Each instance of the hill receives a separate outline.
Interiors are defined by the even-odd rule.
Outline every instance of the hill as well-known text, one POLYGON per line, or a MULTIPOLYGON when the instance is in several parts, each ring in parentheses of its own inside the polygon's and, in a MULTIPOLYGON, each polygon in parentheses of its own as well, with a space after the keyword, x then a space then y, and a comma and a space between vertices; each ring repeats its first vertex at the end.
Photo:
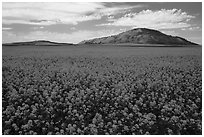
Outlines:
POLYGON ((62 43, 54 42, 43 40, 36 40, 38 41, 23 42, 19 42, 9 43, 1 44, 4 46, 65 46, 74 45, 71 43, 62 43))
POLYGON ((157 44, 168 45, 198 45, 198 44, 191 42, 183 38, 176 36, 167 35, 159 31, 151 29, 143 28, 138 28, 123 32, 117 35, 114 35, 106 37, 97 38, 89 40, 85 40, 79 43, 80 44, 124 44, 122 43, 127 44, 127 43, 134 44, 152 44, 159 45, 157 44))

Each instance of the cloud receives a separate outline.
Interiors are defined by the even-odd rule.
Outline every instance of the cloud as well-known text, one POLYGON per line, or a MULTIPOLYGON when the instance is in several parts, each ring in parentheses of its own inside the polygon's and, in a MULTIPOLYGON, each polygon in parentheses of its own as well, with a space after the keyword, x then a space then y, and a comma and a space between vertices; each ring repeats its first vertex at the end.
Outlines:
POLYGON ((195 30, 199 30, 201 28, 197 26, 198 27, 194 27, 184 28, 180 29, 185 31, 186 30, 194 31, 195 30))
POLYGON ((122 5, 121 6, 105 8, 99 9, 100 10, 95 12, 97 12, 97 14, 105 15, 111 17, 111 15, 115 15, 120 13, 124 13, 123 14, 127 12, 130 12, 132 9, 145 7, 145 5, 136 5, 132 6, 122 5))
POLYGON ((76 24, 79 22, 90 20, 100 19, 100 16, 94 15, 86 15, 87 13, 92 12, 98 9, 99 8, 103 8, 104 6, 100 4, 96 3, 3 3, 2 12, 3 24, 8 24, 19 23, 23 24, 42 25, 49 25, 61 23, 72 24, 76 24))
POLYGON ((15 42, 19 41, 23 41, 40 40, 47 40, 59 42, 76 43, 80 42, 83 40, 91 39, 94 38, 107 36, 115 34, 117 34, 123 30, 117 30, 109 29, 111 30, 102 29, 104 30, 91 31, 87 30, 75 31, 71 33, 61 33, 57 32, 41 31, 35 31, 28 33, 20 33, 16 34, 12 32, 3 32, 2 34, 4 42, 11 42, 15 41, 15 42))
POLYGON ((3 10, 10 10, 15 9, 13 10, 23 9, 27 10, 32 9, 46 11, 51 11, 71 13, 75 14, 80 13, 86 13, 94 11, 99 8, 103 8, 104 7, 103 4, 99 3, 94 3, 82 2, 78 3, 70 2, 57 2, 59 3, 53 2, 22 2, 14 3, 4 2, 2 6, 3 10))
POLYGON ((13 28, 7 28, 9 27, 5 28, 2 28, 3 31, 11 30, 13 28))
POLYGON ((101 19, 102 16, 107 16, 116 14, 127 11, 133 8, 138 8, 143 6, 141 5, 137 5, 129 7, 124 5, 116 7, 106 7, 104 3, 90 3, 86 2, 86 3, 81 2, 75 3, 72 2, 66 3, 61 2, 57 3, 51 3, 53 2, 45 3, 8 3, 4 2, 2 5, 2 20, 3 24, 11 24, 18 23, 22 24, 39 25, 43 25, 64 24, 71 24, 75 25, 79 23, 80 22, 92 20, 97 20, 101 19))
POLYGON ((151 11, 153 10, 144 10, 138 13, 130 13, 126 14, 122 17, 117 19, 112 20, 108 23, 104 24, 100 24, 101 26, 105 25, 122 26, 123 26, 144 27, 158 29, 165 29, 182 28, 191 27, 191 23, 190 25, 189 22, 192 18, 195 18, 195 16, 189 15, 187 13, 177 9, 168 9, 170 10, 164 9, 160 9, 162 10, 151 11))
POLYGON ((43 26, 35 26, 37 27, 32 27, 33 30, 45 29, 44 28, 43 26))
POLYGON ((69 28, 72 30, 76 30, 76 28, 74 27, 69 28))
POLYGON ((109 20, 114 18, 114 16, 109 16, 107 17, 109 20))

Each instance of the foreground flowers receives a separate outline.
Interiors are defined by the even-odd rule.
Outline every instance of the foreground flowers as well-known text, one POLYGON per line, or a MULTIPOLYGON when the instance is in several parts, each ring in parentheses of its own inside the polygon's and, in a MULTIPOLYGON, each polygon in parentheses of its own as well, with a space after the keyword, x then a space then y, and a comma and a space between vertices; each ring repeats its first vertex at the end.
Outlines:
POLYGON ((202 70, 201 63, 198 56, 179 56, 145 57, 107 58, 103 57, 99 58, 95 57, 60 57, 46 58, 24 57, 15 58, 3 56, 2 77, 2 126, 3 134, 84 134, 180 134, 202 134, 202 79, 201 74, 202 70))

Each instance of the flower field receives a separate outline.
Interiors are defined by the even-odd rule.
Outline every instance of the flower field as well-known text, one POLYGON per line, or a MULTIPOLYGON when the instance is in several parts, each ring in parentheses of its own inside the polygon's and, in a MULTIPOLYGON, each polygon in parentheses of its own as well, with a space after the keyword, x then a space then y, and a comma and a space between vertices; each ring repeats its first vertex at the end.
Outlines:
MULTIPOLYGON (((87 52, 87 55, 70 55, 72 51, 63 54, 63 56, 55 54, 49 51, 44 54, 50 54, 43 57, 43 54, 30 54, 25 50, 26 55, 15 55, 16 50, 12 50, 7 51, 3 49, 2 66, 2 134, 7 135, 43 135, 47 134, 60 135, 129 135, 160 134, 164 135, 169 134, 183 135, 190 134, 202 134, 202 71, 201 54, 193 53, 189 52, 185 54, 173 54, 173 52, 166 54, 159 53, 154 55, 135 55, 130 51, 131 55, 128 55, 129 50, 124 51, 126 56, 110 56, 116 52, 109 51, 109 56, 102 56, 91 55, 92 52, 87 52)), ((41 51, 35 50, 39 53, 41 51)))

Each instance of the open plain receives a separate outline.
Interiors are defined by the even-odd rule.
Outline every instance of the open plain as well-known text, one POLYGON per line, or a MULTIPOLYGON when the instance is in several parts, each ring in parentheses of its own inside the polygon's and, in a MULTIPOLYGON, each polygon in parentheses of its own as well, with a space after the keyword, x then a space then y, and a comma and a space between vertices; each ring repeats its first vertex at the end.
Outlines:
POLYGON ((40 46, 28 47, 24 46, 12 47, 3 46, 2 51, 2 124, 3 134, 80 134, 138 134, 202 134, 202 51, 201 47, 145 47, 89 46, 40 46))

